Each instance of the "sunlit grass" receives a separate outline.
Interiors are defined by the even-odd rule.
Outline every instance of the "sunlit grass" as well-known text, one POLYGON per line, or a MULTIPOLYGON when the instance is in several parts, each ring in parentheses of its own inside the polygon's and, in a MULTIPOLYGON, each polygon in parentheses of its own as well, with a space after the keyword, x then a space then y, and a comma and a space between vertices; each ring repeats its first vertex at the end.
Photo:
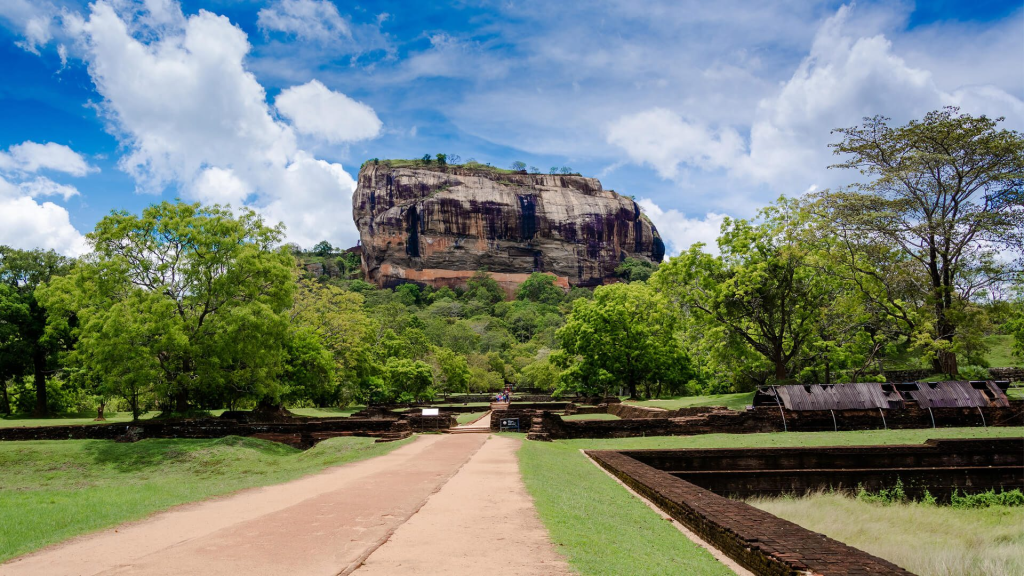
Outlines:
POLYGON ((735 410, 743 410, 753 402, 753 392, 744 393, 678 397, 640 401, 630 401, 626 403, 642 406, 662 408, 669 410, 691 407, 722 406, 735 410))
MULTIPOLYGON (((540 516, 555 542, 576 570, 584 575, 709 574, 728 574, 724 566, 691 542, 600 470, 581 453, 581 449, 623 450, 639 449, 832 446, 922 443, 930 438, 987 438, 1020 437, 1024 448, 1024 427, 979 428, 747 434, 714 434, 683 437, 662 437, 564 440, 552 442, 525 442, 519 453, 520 466, 526 485, 536 504, 540 516)), ((917 546, 920 535, 911 530, 900 536, 906 545, 917 546)))
POLYGON ((228 437, 210 440, 178 439, 151 439, 133 443, 93 440, 0 442, 0 561, 81 534, 140 518, 175 505, 221 495, 246 488, 284 482, 337 465, 387 453, 409 441, 375 444, 372 438, 345 437, 327 440, 304 452, 279 443, 240 437, 228 437))
POLYGON ((986 508, 964 509, 916 503, 886 505, 861 501, 855 498, 838 494, 819 493, 799 498, 756 499, 749 501, 752 505, 814 531, 819 532, 894 563, 920 576, 1002 576, 1012 574, 1024 574, 1024 507, 995 506, 986 508))

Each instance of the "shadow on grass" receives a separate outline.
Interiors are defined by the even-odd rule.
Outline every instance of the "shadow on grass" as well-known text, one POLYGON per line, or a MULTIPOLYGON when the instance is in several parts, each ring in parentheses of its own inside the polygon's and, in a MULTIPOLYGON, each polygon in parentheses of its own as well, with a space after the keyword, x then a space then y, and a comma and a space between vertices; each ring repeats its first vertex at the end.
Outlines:
POLYGON ((240 448, 253 451, 251 456, 273 458, 298 454, 300 450, 279 443, 238 436, 228 436, 223 438, 213 439, 147 439, 132 443, 122 443, 106 440, 88 440, 84 450, 97 464, 103 465, 123 473, 131 473, 152 470, 171 463, 210 460, 216 459, 221 452, 225 456, 233 450, 240 448))

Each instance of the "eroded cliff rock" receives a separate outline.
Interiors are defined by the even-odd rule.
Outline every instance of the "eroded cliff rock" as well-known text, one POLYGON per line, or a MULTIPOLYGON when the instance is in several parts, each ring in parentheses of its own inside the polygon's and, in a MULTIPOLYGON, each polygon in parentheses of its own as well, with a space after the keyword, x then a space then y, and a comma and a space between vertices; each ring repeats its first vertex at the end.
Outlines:
POLYGON ((410 281, 437 286, 461 286, 475 271, 485 267, 509 292, 533 272, 553 273, 563 287, 600 285, 614 279, 614 269, 626 256, 659 262, 664 256, 664 244, 656 229, 634 201, 602 187, 599 180, 577 176, 507 173, 451 167, 395 167, 367 162, 360 171, 353 202, 355 223, 360 232, 364 269, 368 280, 387 287, 410 281))

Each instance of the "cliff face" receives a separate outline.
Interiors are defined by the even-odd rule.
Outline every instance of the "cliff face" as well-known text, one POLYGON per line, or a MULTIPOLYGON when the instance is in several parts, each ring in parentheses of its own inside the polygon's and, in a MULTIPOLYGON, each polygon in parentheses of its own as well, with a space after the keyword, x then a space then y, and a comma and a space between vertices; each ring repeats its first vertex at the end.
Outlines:
POLYGON ((626 256, 660 262, 664 254, 664 245, 658 233, 633 200, 604 189, 596 179, 573 176, 493 172, 450 167, 446 169, 422 167, 397 168, 367 163, 360 171, 353 199, 355 221, 361 237, 364 270, 368 280, 386 287, 411 281, 438 286, 461 286, 477 269, 486 268, 509 292, 533 272, 553 273, 562 287, 599 285, 614 278, 614 269, 626 256))

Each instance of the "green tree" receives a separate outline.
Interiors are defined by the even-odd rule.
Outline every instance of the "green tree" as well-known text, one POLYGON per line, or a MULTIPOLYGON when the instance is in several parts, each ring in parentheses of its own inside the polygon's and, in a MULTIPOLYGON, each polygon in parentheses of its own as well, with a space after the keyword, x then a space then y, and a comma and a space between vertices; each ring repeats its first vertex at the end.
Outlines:
POLYGON ((438 165, 443 167, 447 165, 447 155, 442 153, 438 153, 437 155, 436 153, 436 161, 438 165))
MULTIPOLYGON (((961 114, 958 108, 947 107, 900 127, 889 127, 887 118, 875 116, 859 126, 834 130, 842 140, 831 145, 837 155, 846 157, 836 168, 854 169, 873 179, 839 191, 827 191, 819 194, 821 212, 852 245, 866 242, 886 245, 898 253, 903 263, 917 268, 928 284, 924 291, 932 318, 915 326, 918 339, 928 338, 936 370, 953 376, 957 373, 956 340, 970 301, 982 291, 1006 282, 1021 271, 1021 256, 1024 250, 1024 139, 1019 132, 997 128, 1000 120, 961 114)), ((878 270, 866 267, 860 273, 878 278, 878 270)), ((894 297, 888 304, 897 309, 902 304, 894 297)))
POLYGON ((79 342, 73 355, 79 367, 96 378, 120 386, 118 391, 130 401, 135 387, 150 383, 159 397, 174 401, 164 406, 180 413, 189 410, 191 398, 223 399, 243 395, 269 405, 278 403, 283 391, 280 381, 288 333, 287 311, 292 305, 294 258, 284 250, 274 248, 281 242, 281 228, 267 228, 253 210, 241 210, 236 218, 225 208, 165 202, 145 208, 140 216, 116 211, 99 222, 88 238, 95 248, 94 255, 66 277, 56 279, 36 290, 41 303, 62 313, 55 325, 77 316, 79 342))
POLYGON ((71 341, 68 329, 47 331, 48 309, 37 298, 35 290, 41 285, 71 271, 73 261, 52 251, 15 249, 0 245, 0 282, 5 288, 0 291, 0 380, 4 381, 4 405, 9 409, 5 382, 12 377, 31 373, 35 391, 34 415, 43 416, 50 412, 47 394, 47 376, 58 368, 60 352, 69 348, 71 341))
POLYGON ((648 281, 658 267, 658 264, 637 258, 627 257, 615 268, 615 276, 627 282, 642 281, 648 281))
POLYGON ((470 372, 466 357, 445 348, 435 348, 433 356, 434 381, 438 390, 447 398, 449 393, 467 391, 470 377, 470 372))
POLYGON ((426 400, 432 397, 433 373, 429 364, 422 361, 396 358, 390 358, 384 367, 385 383, 391 399, 403 402, 426 400))
POLYGON ((522 283, 518 287, 516 293, 516 299, 519 300, 552 305, 556 305, 562 302, 565 298, 565 292, 559 287, 555 285, 556 277, 552 274, 534 272, 522 283))
POLYGON ((496 280, 494 280, 486 270, 478 270, 467 281, 467 288, 465 296, 467 300, 478 300, 488 305, 492 305, 505 300, 506 294, 496 280))
POLYGON ((312 249, 313 253, 319 256, 324 257, 328 256, 334 252, 335 248, 326 240, 322 240, 315 245, 312 249))
POLYGON ((527 165, 521 161, 515 161, 510 165, 511 170, 518 172, 526 170, 527 165))
POLYGON ((560 381, 568 387, 585 393, 604 393, 616 385, 625 386, 632 398, 637 397, 640 385, 648 388, 660 382, 685 382, 692 377, 688 361, 676 336, 679 317, 666 298, 644 283, 604 285, 594 290, 594 300, 576 299, 564 326, 556 332, 562 349, 551 356, 553 362, 564 370, 560 381))
POLYGON ((783 381, 793 374, 797 358, 806 353, 805 345, 814 338, 814 330, 822 308, 828 301, 829 293, 824 287, 828 280, 809 264, 808 246, 805 240, 806 218, 796 201, 781 199, 778 204, 763 209, 756 224, 743 220, 725 219, 718 242, 721 256, 715 257, 705 252, 699 243, 661 266, 651 279, 651 284, 675 300, 684 312, 689 314, 706 340, 723 354, 738 357, 744 356, 742 349, 748 347, 769 362, 776 380, 783 381))
POLYGON ((370 379, 378 370, 373 360, 368 344, 371 331, 371 323, 363 308, 364 299, 360 294, 311 281, 299 281, 289 315, 293 338, 298 344, 293 345, 291 351, 298 353, 289 357, 300 361, 293 366, 289 363, 290 374, 303 376, 292 380, 292 388, 287 396, 291 399, 311 399, 321 405, 343 405, 353 398, 362 395, 370 379), (330 370, 323 370, 321 357, 308 335, 312 336, 327 354, 331 362, 330 370))
POLYGON ((424 154, 421 160, 423 164, 428 165, 430 164, 432 159, 430 154, 424 154))

